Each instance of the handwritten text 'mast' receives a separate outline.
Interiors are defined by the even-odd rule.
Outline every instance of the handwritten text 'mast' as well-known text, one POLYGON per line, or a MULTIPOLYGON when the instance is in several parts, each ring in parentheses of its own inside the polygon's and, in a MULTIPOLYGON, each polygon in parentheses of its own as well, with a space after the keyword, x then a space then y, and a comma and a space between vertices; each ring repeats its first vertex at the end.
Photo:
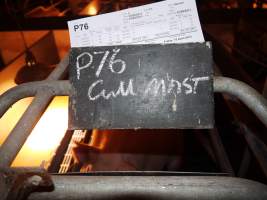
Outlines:
MULTIPOLYGON (((166 73, 166 77, 160 78, 153 78, 147 83, 142 91, 143 95, 154 96, 165 96, 169 94, 177 95, 182 94, 188 95, 197 93, 197 88, 201 82, 210 80, 208 76, 196 77, 192 76, 186 77, 182 80, 177 80, 170 77, 168 73, 166 73)), ((124 73, 127 67, 126 62, 121 59, 116 59, 117 54, 120 52, 120 49, 113 49, 111 57, 108 59, 110 51, 88 52, 84 52, 77 56, 76 61, 76 69, 77 75, 76 77, 79 81, 82 71, 91 67, 93 70, 94 55, 103 55, 95 73, 96 78, 99 78, 102 71, 105 63, 108 62, 107 67, 111 73, 116 74, 120 74, 124 73)), ((111 98, 115 98, 119 96, 137 96, 142 95, 138 89, 139 93, 137 93, 138 83, 136 83, 134 79, 130 78, 129 80, 125 81, 119 81, 118 85, 114 86, 113 90, 108 91, 104 87, 104 79, 98 79, 89 86, 87 95, 89 100, 94 101, 102 97, 103 99, 107 100, 111 98)), ((138 61, 139 65, 140 65, 140 60, 138 61)))

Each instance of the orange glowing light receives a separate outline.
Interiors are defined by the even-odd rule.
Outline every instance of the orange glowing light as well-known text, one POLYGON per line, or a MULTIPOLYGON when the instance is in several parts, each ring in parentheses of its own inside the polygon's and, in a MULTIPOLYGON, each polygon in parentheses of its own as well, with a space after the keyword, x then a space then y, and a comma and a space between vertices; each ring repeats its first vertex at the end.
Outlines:
MULTIPOLYGON (((12 164, 12 166, 29 166, 34 167, 39 166, 43 163, 49 163, 55 151, 59 144, 67 129, 68 119, 68 97, 56 97, 51 103, 46 111, 42 116, 25 143, 16 158, 12 164)), ((7 136, 12 130, 19 119, 33 98, 26 98, 14 104, 4 115, 0 120, 0 146, 7 137, 7 136)), ((19 69, 24 63, 24 57, 21 57, 7 67, 2 70, 0 74, 0 95, 7 90, 15 86, 14 79, 16 74, 19 69)))
POLYGON ((97 15, 100 5, 100 1, 98 0, 92 0, 85 8, 80 14, 96 15, 97 15))
MULTIPOLYGON (((267 3, 263 3, 262 5, 262 9, 267 9, 267 3)), ((252 7, 255 9, 257 8, 257 3, 253 3, 252 7)))
POLYGON ((93 5, 91 6, 89 6, 88 11, 88 15, 96 15, 97 14, 97 10, 95 6, 93 5))
POLYGON ((45 162, 49 162, 52 158, 55 152, 55 151, 64 135, 66 133, 68 121, 68 111, 67 107, 68 103, 68 97, 56 97, 51 103, 48 108, 39 121, 26 141, 23 147, 20 151, 12 165, 13 166, 40 166, 41 163, 45 162))
POLYGON ((254 9, 257 8, 257 4, 255 3, 254 2, 252 6, 254 9))
POLYGON ((26 143, 25 144, 27 147, 33 151, 53 151, 59 144, 63 136, 67 129, 68 114, 67 111, 66 107, 63 106, 65 105, 60 105, 56 100, 51 106, 44 114, 33 130, 26 143))

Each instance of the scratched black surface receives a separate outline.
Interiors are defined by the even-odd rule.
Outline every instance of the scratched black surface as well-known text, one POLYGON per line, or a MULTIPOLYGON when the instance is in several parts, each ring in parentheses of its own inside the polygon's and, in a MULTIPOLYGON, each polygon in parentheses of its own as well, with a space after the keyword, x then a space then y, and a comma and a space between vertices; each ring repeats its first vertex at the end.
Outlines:
MULTIPOLYGON (((72 48, 70 55, 70 80, 73 87, 69 105, 69 129, 91 129, 96 128, 100 129, 147 128, 212 128, 214 121, 213 81, 212 62, 212 51, 210 43, 191 43, 193 44, 136 45, 72 48), (88 52, 92 54, 96 51, 111 51, 119 48, 120 52, 115 57, 126 61, 126 70, 121 74, 111 73, 108 67, 109 58, 104 65, 99 77, 95 76, 96 69, 102 58, 102 55, 94 55, 93 62, 89 68, 81 70, 80 77, 77 81, 77 75, 76 64, 77 56, 84 52, 88 52), (185 94, 183 86, 182 93, 178 94, 170 93, 165 95, 160 95, 162 90, 160 89, 158 95, 154 96, 152 92, 145 94, 145 89, 149 81, 155 77, 159 80, 163 79, 166 83, 172 78, 181 82, 187 77, 201 77, 208 76, 209 81, 200 81, 195 94, 185 94), (112 90, 116 92, 121 81, 125 81, 126 89, 128 85, 129 79, 133 79, 133 89, 137 96, 119 96, 107 100, 101 97, 93 101, 88 99, 88 89, 91 84, 99 79, 103 80, 103 85, 98 84, 93 90, 92 96, 96 95, 104 89, 108 92, 112 90)), ((120 65, 115 65, 115 70, 119 70, 120 65)))

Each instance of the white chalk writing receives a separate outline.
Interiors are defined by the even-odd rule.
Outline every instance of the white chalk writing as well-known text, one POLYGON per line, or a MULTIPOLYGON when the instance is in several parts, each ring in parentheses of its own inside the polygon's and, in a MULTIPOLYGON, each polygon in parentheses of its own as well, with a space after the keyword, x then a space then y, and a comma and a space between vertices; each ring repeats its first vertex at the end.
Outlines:
POLYGON ((113 53, 114 52, 110 59, 109 66, 109 67, 111 71, 111 72, 120 74, 124 72, 126 67, 126 65, 125 61, 124 61, 120 59, 116 59, 115 61, 115 56, 119 53, 120 49, 113 49, 113 53), (117 63, 121 63, 121 69, 119 71, 115 71, 114 68, 114 64, 116 64, 117 63))
POLYGON ((101 52, 94 52, 94 54, 104 54, 104 56, 102 58, 98 68, 95 75, 97 76, 95 77, 99 77, 99 76, 101 72, 105 62, 109 54, 109 51, 104 51, 106 52, 102 51, 99 51, 101 52))
MULTIPOLYGON (((192 94, 196 94, 198 85, 202 81, 209 81, 209 76, 198 77, 194 77, 190 76, 192 77, 187 77, 180 81, 173 79, 168 78, 166 82, 165 79, 160 79, 154 78, 149 81, 144 87, 145 87, 144 91, 144 95, 148 95, 152 94, 154 96, 165 96, 168 94, 173 94, 175 98, 176 103, 176 95, 183 93, 187 95, 192 94)), ((88 96, 89 100, 94 101, 102 97, 107 100, 111 98, 111 97, 115 98, 119 96, 135 96, 138 94, 134 90, 134 79, 129 79, 128 87, 125 87, 125 81, 120 81, 119 84, 118 89, 112 90, 108 93, 104 87, 104 81, 101 79, 96 81, 91 84, 88 90, 88 96)), ((138 83, 135 84, 138 86, 138 83)))
MULTIPOLYGON (((186 95, 192 94, 196 94, 199 83, 205 81, 210 80, 208 76, 197 77, 189 76, 181 80, 177 80, 173 78, 167 73, 165 77, 154 77, 144 85, 142 82, 142 91, 136 89, 140 95, 153 95, 154 97, 159 96, 165 96, 171 94, 175 97, 173 105, 173 110, 176 111, 176 101, 177 95, 182 93, 186 95)), ((126 62, 123 60, 116 57, 120 51, 119 47, 112 50, 112 54, 109 59, 110 51, 96 51, 92 52, 92 54, 88 52, 84 52, 77 56, 76 61, 76 66, 77 78, 79 81, 82 71, 90 67, 94 69, 92 65, 94 61, 93 55, 102 55, 101 60, 96 70, 95 74, 96 78, 99 78, 104 67, 105 63, 107 63, 107 68, 111 73, 118 74, 122 74, 126 69, 126 62)), ((134 90, 134 85, 136 88, 140 88, 139 83, 134 83, 134 78, 129 78, 127 86, 125 81, 119 80, 118 87, 109 91, 105 88, 104 79, 99 79, 95 81, 89 86, 88 91, 88 97, 90 101, 95 101, 101 97, 107 100, 111 98, 116 98, 119 96, 127 97, 125 96, 136 96, 137 94, 134 90)), ((141 69, 140 57, 138 63, 138 68, 141 69)))
POLYGON ((88 96, 89 100, 93 101, 98 99, 98 98, 102 97, 107 100, 111 98, 111 97, 116 98, 116 97, 121 95, 122 96, 129 96, 127 95, 135 96, 136 94, 133 89, 133 81, 134 80, 130 79, 126 91, 125 88, 125 82, 121 80, 118 88, 116 92, 115 91, 111 91, 108 93, 106 93, 106 89, 102 89, 101 92, 94 96, 92 95, 93 91, 98 84, 101 85, 103 84, 103 80, 98 80, 96 81, 89 87, 88 92, 88 96))
POLYGON ((76 61, 76 66, 77 78, 79 81, 80 75, 81 70, 88 68, 92 63, 93 62, 93 58, 91 54, 87 52, 83 52, 83 53, 77 56, 76 61), (88 62, 82 66, 80 66, 80 60, 81 58, 81 62, 84 63, 85 61, 85 57, 86 55, 89 56, 89 62, 88 62))
POLYGON ((176 92, 177 94, 181 93, 181 83, 179 81, 172 79, 171 78, 170 83, 168 87, 167 93, 171 93, 175 88, 176 85, 177 87, 176 92))
POLYGON ((160 88, 161 88, 162 94, 164 97, 166 94, 166 89, 165 82, 162 78, 159 82, 156 78, 153 78, 148 84, 146 90, 145 89, 145 94, 146 94, 150 91, 152 90, 154 94, 155 97, 158 93, 160 88))
POLYGON ((185 78, 182 83, 183 86, 187 88, 187 90, 185 90, 185 93, 188 94, 192 93, 192 86, 186 82, 190 79, 189 78, 185 78))
POLYGON ((160 79, 154 78, 148 83, 146 89, 145 88, 145 93, 146 95, 150 93, 151 93, 155 96, 157 96, 161 90, 161 96, 165 96, 168 94, 172 93, 175 94, 173 95, 182 93, 182 87, 185 94, 196 94, 197 87, 199 82, 202 81, 207 81, 209 80, 209 76, 191 78, 187 77, 182 81, 180 82, 177 80, 169 78, 169 76, 167 73, 167 81, 163 80, 165 79, 160 79), (193 81, 193 87, 192 85, 191 81, 192 83, 193 81), (176 91, 175 89, 176 87, 176 91))
MULTIPOLYGON (((81 70, 85 69, 90 67, 90 66, 93 62, 93 56, 91 53, 87 52, 84 52, 77 56, 76 61, 76 66, 77 80, 81 79, 80 78, 81 70), (86 62, 86 56, 89 56, 89 61, 86 62)), ((117 48, 112 50, 114 52, 113 53, 109 60, 108 67, 112 73, 115 73, 120 74, 124 72, 126 68, 126 62, 121 59, 115 59, 115 58, 120 51, 121 50, 117 48), (120 68, 119 70, 115 70, 115 65, 117 69, 118 68, 118 64, 120 64, 120 68)), ((96 51, 92 53, 95 55, 103 54, 103 56, 97 68, 95 75, 98 78, 100 75, 102 71, 104 64, 105 64, 110 52, 108 51, 102 51, 96 52, 96 51)), ((94 68, 93 65, 92 68, 94 68)))
POLYGON ((200 77, 192 78, 192 81, 194 81, 194 88, 193 91, 195 95, 196 93, 196 89, 199 81, 208 81, 209 79, 209 77, 205 76, 207 77, 200 77))

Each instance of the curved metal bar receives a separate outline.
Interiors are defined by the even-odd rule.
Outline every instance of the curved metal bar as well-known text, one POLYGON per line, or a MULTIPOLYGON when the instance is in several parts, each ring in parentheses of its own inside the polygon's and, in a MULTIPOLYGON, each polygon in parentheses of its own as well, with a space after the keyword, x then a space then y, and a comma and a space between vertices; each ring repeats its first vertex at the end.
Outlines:
POLYGON ((214 77, 214 92, 218 92, 227 93, 234 96, 238 98, 254 112, 255 114, 265 125, 267 128, 267 100, 253 88, 242 82, 235 79, 224 77, 214 77))
MULTIPOLYGON (((49 104, 53 98, 53 94, 51 91, 49 92, 38 91, 35 97, 24 113, 0 148, 0 166, 5 167, 10 166, 15 158, 17 154, 22 147, 34 127, 49 104)), ((57 80, 63 77, 67 72, 67 68, 69 64, 69 54, 67 54, 61 61, 56 68, 49 76, 46 80, 50 81, 53 80, 57 80)))
POLYGON ((246 125, 240 124, 242 125, 240 125, 243 130, 244 136, 247 143, 248 144, 251 151, 254 155, 258 162, 262 170, 266 177, 267 177, 267 145, 262 141, 254 134, 251 131, 246 125))
MULTIPOLYGON (((31 104, 27 109, 6 140, 0 148, 0 166, 7 166, 11 164, 14 159, 34 127, 41 115, 47 107, 53 96, 58 95, 62 92, 63 95, 66 95, 70 90, 71 85, 64 81, 60 83, 52 82, 50 86, 47 81, 51 81, 55 79, 60 78, 66 71, 68 64, 68 54, 62 61, 52 74, 50 75, 46 81, 37 83, 33 83, 29 83, 29 85, 19 87, 13 90, 13 92, 7 92, 0 100, 2 105, 0 108, 0 114, 2 115, 7 108, 16 100, 20 99, 19 95, 24 95, 24 97, 31 95, 36 94, 36 96, 31 104), (46 83, 46 91, 40 89, 45 86, 46 83), (31 90, 27 90, 25 86, 33 88, 31 90), (55 91, 55 87, 59 87, 58 90, 59 91, 55 91), (53 87, 52 84, 56 84, 58 86, 53 87), (18 95, 14 94, 14 91, 19 93, 18 95), (36 88, 34 85, 36 84, 36 88), (68 90, 68 92, 64 90, 68 90), (45 84, 42 86, 40 85, 45 84)), ((247 105, 259 118, 267 127, 267 101, 255 90, 249 86, 242 82, 234 79, 223 77, 214 77, 214 92, 224 92, 232 95, 237 97, 247 105)))
POLYGON ((53 192, 32 193, 28 199, 33 200, 37 199, 41 200, 43 199, 48 200, 67 199, 71 200, 86 199, 155 199, 196 199, 200 200, 213 199, 240 199, 244 200, 249 199, 267 199, 267 186, 260 183, 244 179, 228 177, 208 176, 114 176, 65 176, 67 175, 59 176, 53 175, 52 178, 55 188, 53 192))
POLYGON ((28 97, 32 97, 36 95, 38 91, 48 92, 48 91, 55 96, 65 96, 69 95, 71 88, 69 81, 38 81, 34 82, 31 82, 22 84, 12 88, 7 91, 0 96, 0 103, 1 101, 0 108, 0 119, 8 109, 15 103, 19 100, 28 97))

